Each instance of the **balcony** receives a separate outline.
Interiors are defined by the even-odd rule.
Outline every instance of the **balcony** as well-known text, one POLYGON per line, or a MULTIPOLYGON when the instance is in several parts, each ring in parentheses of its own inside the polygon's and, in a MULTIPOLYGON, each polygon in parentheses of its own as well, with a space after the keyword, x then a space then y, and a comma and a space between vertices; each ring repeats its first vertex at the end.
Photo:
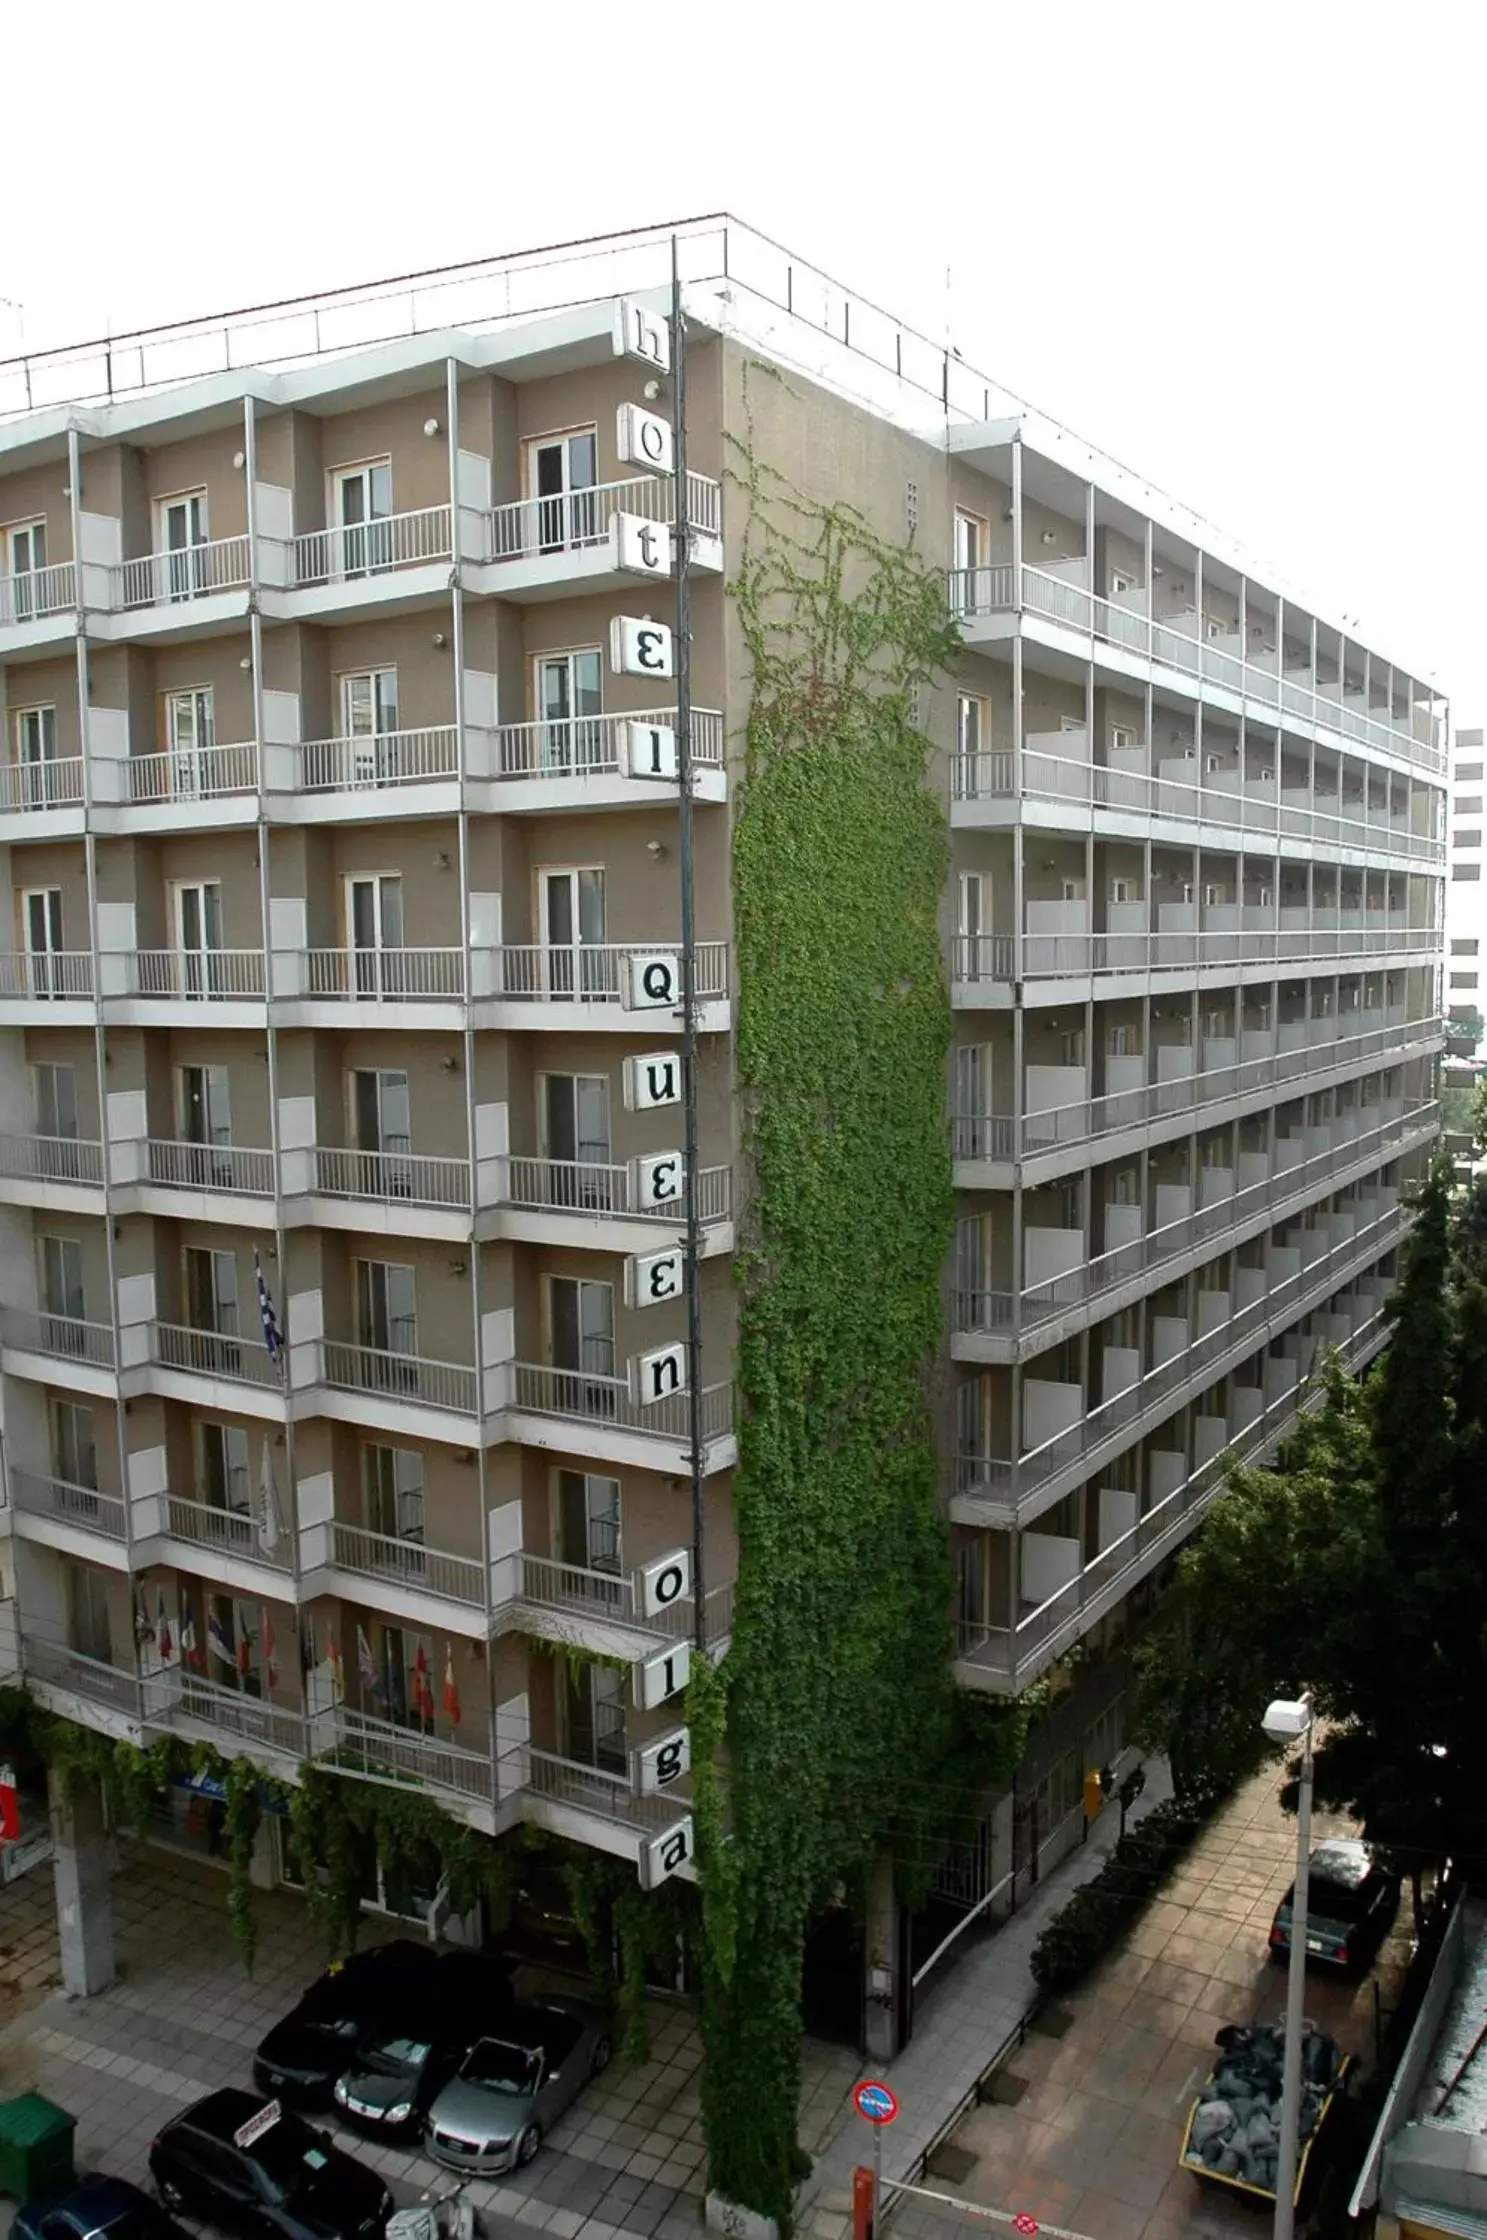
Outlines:
MULTIPOLYGON (((687 1465, 689 1432, 688 1395, 675 1394, 647 1407, 632 1401, 625 1379, 521 1361, 510 1364, 511 1389, 509 1437, 543 1448, 648 1468, 681 1469, 687 1465)), ((736 1459, 732 1384, 718 1383, 701 1392, 704 1470, 710 1472, 731 1466, 736 1459)))
MULTIPOLYGON (((500 1233, 515 1240, 594 1248, 622 1252, 655 1250, 659 1244, 658 1229, 678 1231, 684 1215, 680 1202, 654 1207, 637 1205, 632 1170, 626 1165, 563 1161, 541 1157, 515 1156, 506 1159, 500 1233)), ((697 1183, 703 1257, 732 1248, 731 1167, 717 1166, 698 1170, 697 1183)))
MULTIPOLYGON (((449 563, 452 556, 451 510, 446 504, 300 534, 290 542, 290 582, 294 587, 322 589, 341 595, 352 594, 349 603, 361 603, 358 593, 377 592, 387 575, 449 563)), ((332 602, 317 602, 314 611, 319 611, 332 602)))
POLYGON ((212 1006, 214 1019, 222 1025, 262 1024, 266 988, 263 948, 206 948, 194 949, 146 949, 106 955, 101 961, 104 994, 111 1017, 124 1024, 161 1017, 162 1024, 177 1016, 184 1023, 202 1006, 212 1006), (162 1016, 156 1007, 172 1007, 162 1016))
MULTIPOLYGON (((79 1535, 123 1545, 127 1537, 126 1502, 120 1497, 56 1477, 13 1468, 9 1475, 10 1500, 25 1535, 75 1550, 79 1547, 79 1535)), ((84 1548, 95 1561, 100 1551, 84 1548)))
MULTIPOLYGON (((489 1024, 512 1029, 538 1027, 567 1033, 592 1030, 680 1032, 681 951, 674 942, 658 936, 653 942, 624 944, 508 945, 495 951, 495 998, 489 1024), (643 959, 664 958, 670 966, 678 995, 678 1007, 649 1005, 635 981, 643 959)), ((727 944, 702 940, 695 944, 695 987, 699 1032, 726 1032, 729 1024, 727 944)))
POLYGON ((309 1731, 312 1754, 356 1775, 433 1789, 449 1800, 493 1813, 496 1800, 496 1773, 491 1754, 363 1713, 342 1702, 310 1716, 309 1731))
POLYGON ((127 559, 109 569, 111 602, 115 611, 134 613, 139 610, 160 607, 175 609, 215 595, 246 590, 250 580, 250 540, 244 534, 127 559))
MULTIPOLYGON (((511 1559, 516 1571, 514 1598, 497 1613, 496 1631, 513 1629, 560 1641, 578 1637, 601 1653, 636 1658, 654 1640, 692 1639, 694 1628, 694 1603, 690 1597, 654 1614, 644 1613, 633 1574, 575 1566, 523 1551, 511 1559)), ((704 1629, 708 1647, 716 1652, 731 1636, 735 1590, 732 1582, 709 1591, 704 1598, 704 1629)))
MULTIPOLYGON (((380 1024, 422 1028, 434 1023, 423 1006, 463 1006, 467 1000, 466 953, 461 947, 410 947, 373 949, 321 948, 275 956, 275 997, 288 1000, 304 1017, 292 1022, 309 1025, 341 1023, 341 1009, 348 1025, 361 1010, 380 1024), (328 1007, 324 1019, 317 1015, 321 1006, 328 1007)), ((490 951, 472 951, 472 969, 485 974, 490 951)))
POLYGON ((45 1023, 64 1025, 86 1025, 92 1022, 94 975, 91 951, 52 950, 40 952, 0 952, 0 1024, 22 1025, 38 1022, 38 1005, 50 1006, 45 1023))
POLYGON ((83 758, 79 755, 44 760, 0 763, 0 839, 43 838, 78 834, 83 830, 84 786, 83 758))
POLYGON ((112 800, 112 823, 117 830, 165 831, 248 823, 257 817, 260 760, 257 742, 246 741, 161 752, 140 753, 111 762, 95 755, 93 768, 95 800, 102 804, 112 800))
MULTIPOLYGON (((457 1606, 461 1611, 478 1613, 483 1633, 487 1586, 485 1564, 479 1559, 454 1555, 429 1547, 424 1542, 390 1537, 335 1518, 324 1528, 310 1528, 302 1537, 306 1542, 317 1529, 328 1534, 328 1569, 356 1582, 373 1582, 399 1590, 419 1602, 428 1599, 457 1606)), ((312 1550, 303 1550, 306 1570, 312 1569, 312 1550)), ((322 1591, 337 1592, 337 1583, 332 1579, 322 1591)))
POLYGON ((141 1716, 140 1684, 136 1672, 65 1646, 30 1635, 21 1636, 21 1669, 28 1688, 39 1688, 45 1706, 76 1719, 82 1710, 81 1724, 97 1726, 98 1718, 86 1716, 89 1709, 103 1712, 112 1732, 127 1733, 137 1729, 141 1716))
POLYGON ((413 1209, 454 1209, 467 1217, 471 1204, 471 1168, 468 1159, 397 1152, 369 1151, 317 1145, 314 1150, 314 1189, 317 1195, 334 1199, 413 1209))
POLYGON ((469 1429, 481 1414, 481 1373, 471 1364, 450 1363, 416 1354, 328 1338, 320 1342, 318 1370, 321 1413, 383 1429, 408 1428, 410 1411, 427 1410, 437 1420, 429 1436, 449 1437, 448 1418, 464 1418, 469 1429))
MULTIPOLYGON (((533 600, 622 588, 637 579, 620 568, 613 524, 620 514, 669 526, 676 519, 676 482, 673 476, 641 476, 546 497, 533 497, 494 508, 487 517, 488 561, 481 573, 482 587, 510 599, 533 600)), ((694 567, 707 574, 721 570, 721 490, 716 480, 689 472, 687 479, 687 507, 694 567)))
POLYGON ((159 1321, 150 1326, 150 1389, 167 1397, 279 1417, 284 1409, 283 1354, 271 1357, 260 1339, 159 1321), (219 1397, 186 1380, 200 1379, 234 1388, 230 1394, 219 1397))
POLYGON ((500 1759, 500 1780, 503 1794, 517 1788, 522 1796, 522 1819, 628 1859, 637 1858, 642 1840, 675 1824, 689 1809, 690 1797, 678 1796, 673 1788, 652 1797, 638 1794, 632 1768, 622 1774, 527 1746, 500 1759))
POLYGON ((302 1710, 250 1691, 206 1678, 175 1664, 146 1677, 140 1686, 145 1722, 154 1727, 164 1726, 212 1743, 229 1754, 269 1752, 293 1761, 296 1768, 305 1756, 306 1721, 302 1710))
POLYGON ((952 999, 957 1008, 1010 1007, 1014 983, 1040 982, 1053 991, 1044 1000, 1065 1000, 1067 991, 1056 984, 1109 979, 1129 993, 1142 993, 1141 978, 1175 974, 1173 985, 1185 985, 1246 969, 1299 972, 1345 961, 1374 959, 1391 964, 1406 956, 1426 959, 1441 952, 1443 929, 1392 927, 1383 912, 1370 912, 1367 925, 1241 930, 1200 927, 1186 931, 1069 933, 956 937, 952 947, 952 999))
POLYGON ((271 1150, 174 1140, 148 1139, 145 1144, 146 1169, 144 1178, 150 1186, 200 1195, 263 1198, 274 1195, 274 1156, 271 1150))
POLYGON ((103 1147, 98 1141, 69 1136, 0 1135, 0 1202, 48 1207, 90 1206, 93 1193, 102 1187, 103 1147))
MULTIPOLYGON (((270 747, 266 759, 266 782, 272 816, 285 821, 324 821, 327 817, 363 820, 374 817, 399 817, 459 809, 458 780, 478 775, 474 753, 462 774, 458 727, 451 723, 270 747)), ((467 749, 482 734, 468 732, 467 749)))
POLYGON ((9 1372, 112 1398, 115 1391, 115 1346, 113 1326, 73 1316, 8 1307, 0 1310, 0 1342, 9 1372))
POLYGON ((11 575, 0 575, 0 631, 14 634, 14 650, 21 650, 31 643, 57 639, 64 626, 70 627, 77 603, 75 566, 69 561, 11 575))
MULTIPOLYGON (((165 1538, 190 1552, 192 1569, 200 1567, 214 1576, 230 1577, 229 1565, 244 1565, 267 1568, 282 1575, 293 1569, 292 1531, 284 1529, 274 1550, 264 1548, 255 1516, 248 1511, 222 1507, 205 1500, 167 1494, 161 1518, 165 1538)), ((150 1537, 136 1528, 138 1539, 150 1537)), ((172 1560, 167 1552, 157 1560, 172 1560)))
MULTIPOLYGON (((651 757, 651 734, 675 734, 676 710, 671 707, 500 726, 495 735, 491 808, 508 813, 548 813, 567 808, 610 808, 675 799, 676 783, 642 775, 651 757)), ((692 709, 693 792, 698 802, 722 802, 726 797, 724 721, 718 710, 692 709)))

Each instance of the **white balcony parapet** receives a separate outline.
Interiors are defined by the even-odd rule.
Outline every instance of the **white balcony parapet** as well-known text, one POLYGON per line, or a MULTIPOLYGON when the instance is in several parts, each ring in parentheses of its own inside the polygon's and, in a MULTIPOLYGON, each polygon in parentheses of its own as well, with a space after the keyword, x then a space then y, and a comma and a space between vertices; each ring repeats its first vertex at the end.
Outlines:
POLYGON ((37 952, 0 952, 0 997, 22 998, 40 1002, 91 998, 94 988, 92 952, 49 950, 37 952))
POLYGON ((259 782, 259 752, 256 742, 244 741, 179 750, 134 754, 125 762, 130 802, 135 805, 171 802, 185 805, 197 801, 256 793, 259 782))
POLYGON ((74 609, 76 605, 76 569, 70 561, 12 575, 0 575, 0 627, 22 625, 74 609))
POLYGON ((44 760, 0 763, 0 813, 26 813, 81 806, 84 798, 83 758, 79 755, 44 760))
POLYGON ((370 579, 396 570, 449 560, 452 552, 450 507, 442 505, 373 519, 359 524, 343 525, 301 534, 292 540, 292 583, 302 587, 347 583, 370 579))
POLYGON ((455 778, 459 775, 458 730, 453 724, 415 729, 405 729, 354 737, 336 737, 304 743, 291 751, 298 757, 298 789, 305 792, 370 791, 455 778))
POLYGON ((465 952, 457 947, 371 949, 313 948, 307 952, 308 972, 306 995, 313 1000, 388 1003, 465 1000, 465 952))
POLYGON ((470 1202, 471 1173, 469 1160, 398 1152, 368 1152, 347 1148, 319 1146, 315 1150, 315 1190, 321 1195, 382 1203, 467 1208, 470 1202))
POLYGON ((0 1179, 98 1185, 102 1180, 102 1145, 96 1141, 76 1137, 0 1135, 0 1179))
POLYGON ((450 1554, 417 1541, 389 1536, 337 1519, 331 1525, 331 1561, 336 1569, 365 1579, 388 1582, 423 1595, 483 1609, 486 1590, 486 1566, 477 1559, 450 1554))
POLYGON ((105 1368, 114 1367, 114 1333, 111 1325, 46 1311, 35 1312, 9 1307, 0 1310, 0 1340, 6 1347, 105 1368))
MULTIPOLYGON (((680 986, 681 952, 675 943, 659 938, 653 942, 624 944, 540 944, 506 945, 494 952, 497 962, 497 994, 505 1000, 568 1003, 621 1003, 625 996, 626 959, 661 954, 674 960, 680 986)), ((695 945, 696 995, 702 1002, 726 999, 728 991, 728 944, 704 940, 695 945)), ((642 1008, 636 1024, 642 1023, 646 1012, 642 1008)))
POLYGON ((140 1684, 136 1672, 120 1668, 58 1643, 46 1641, 27 1635, 21 1639, 21 1664, 24 1675, 48 1687, 69 1692, 138 1718, 141 1711, 140 1684))
POLYGON ((479 1378, 475 1367, 333 1339, 324 1339, 321 1348, 321 1381, 329 1387, 470 1416, 479 1412, 479 1378))
MULTIPOLYGON (((688 1396, 677 1393, 648 1406, 632 1401, 625 1379, 520 1361, 512 1364, 513 1406, 517 1411, 604 1425, 619 1431, 674 1440, 688 1437, 688 1396)), ((721 1383, 702 1389, 702 1434, 705 1440, 726 1438, 732 1431, 733 1399, 731 1383, 721 1383)))
POLYGON ((235 1559, 288 1570, 292 1563, 292 1542, 290 1533, 282 1533, 274 1551, 264 1549, 255 1517, 248 1511, 225 1508, 203 1501, 170 1494, 166 1504, 166 1528, 170 1538, 235 1559))
MULTIPOLYGON (((517 1601, 669 1637, 691 1636, 694 1625, 693 1603, 689 1596, 650 1616, 643 1613, 632 1574, 579 1566, 524 1552, 520 1556, 517 1601)), ((704 1599, 704 1623, 709 1642, 725 1638, 731 1632, 735 1586, 731 1583, 708 1592, 704 1599)))
POLYGON ((250 579, 250 539, 244 534, 127 559, 109 570, 116 605, 126 611, 162 604, 176 604, 218 593, 246 588, 250 579))
POLYGON ((490 1755, 412 1728, 403 1727, 341 1703, 310 1718, 309 1729, 314 1755, 328 1758, 350 1771, 442 1789, 493 1805, 496 1792, 495 1769, 490 1755))
POLYGON ((126 1506, 122 1497, 51 1476, 14 1468, 10 1474, 10 1497, 16 1510, 82 1528, 120 1542, 126 1537, 126 1506))
POLYGON ((152 1184, 183 1189, 263 1196, 273 1195, 273 1152, 262 1149, 171 1140, 149 1139, 147 1143, 148 1179, 152 1184))
MULTIPOLYGON (((644 1206, 636 1205, 630 1168, 622 1165, 564 1161, 541 1157, 515 1156, 508 1159, 504 1202, 523 1209, 574 1213, 597 1218, 652 1218, 675 1225, 678 1218, 676 1205, 644 1206)), ((731 1170, 727 1165, 700 1169, 697 1179, 700 1217, 704 1224, 729 1220, 731 1207, 731 1170)))
POLYGON ((260 1340, 164 1322, 153 1325, 153 1360, 164 1368, 271 1388, 282 1386, 281 1355, 271 1357, 260 1340))
POLYGON ((586 1764, 529 1746, 501 1759, 501 1787, 504 1794, 517 1785, 534 1797, 641 1830, 659 1830, 674 1822, 684 1807, 674 1793, 651 1796, 638 1795, 628 1759, 624 1772, 586 1764))
MULTIPOLYGON (((496 735, 496 775, 499 780, 571 780, 620 773, 622 727, 630 725, 668 729, 675 728, 676 709, 659 708, 499 726, 496 735)), ((724 719, 719 711, 697 708, 692 711, 692 755, 696 764, 721 768, 724 761, 724 719)))
POLYGON ((126 959, 127 994, 135 998, 196 1002, 262 1000, 265 992, 264 956, 261 948, 204 948, 137 950, 126 959))
POLYGON ((149 1676, 141 1683, 145 1718, 149 1724, 176 1726, 184 1722, 204 1726, 245 1744, 268 1748, 299 1760, 305 1755, 305 1719, 302 1710, 267 1698, 248 1687, 236 1687, 193 1672, 177 1664, 149 1676))
POLYGON ((1316 926, 1298 929, 1214 930, 1045 934, 956 936, 953 946, 952 979, 957 988, 1033 979, 1108 974, 1116 976, 1162 970, 1207 971, 1243 963, 1296 964, 1361 957, 1393 958, 1439 952, 1445 936, 1439 927, 1392 927, 1383 923, 1356 928, 1316 926))
MULTIPOLYGON (((496 562, 590 548, 608 541, 612 517, 622 514, 669 525, 675 521, 675 478, 645 475, 550 496, 529 498, 494 508, 489 515, 490 559, 496 562)), ((693 531, 712 537, 721 536, 721 490, 715 479, 688 472, 688 519, 693 531)))

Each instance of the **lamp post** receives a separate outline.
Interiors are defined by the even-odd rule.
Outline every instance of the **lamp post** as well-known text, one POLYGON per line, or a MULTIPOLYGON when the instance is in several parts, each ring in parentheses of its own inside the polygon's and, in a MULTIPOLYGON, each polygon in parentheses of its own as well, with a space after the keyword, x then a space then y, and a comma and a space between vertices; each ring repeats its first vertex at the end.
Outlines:
POLYGON ((1314 1724, 1312 1697, 1309 1692, 1294 1700, 1278 1699, 1271 1703, 1261 1723, 1271 1741, 1302 1745, 1298 1799, 1297 1858, 1291 1913, 1280 2128, 1278 2148, 1274 2240, 1293 2240, 1294 2200, 1299 2152, 1299 2122, 1305 1982, 1314 1724))

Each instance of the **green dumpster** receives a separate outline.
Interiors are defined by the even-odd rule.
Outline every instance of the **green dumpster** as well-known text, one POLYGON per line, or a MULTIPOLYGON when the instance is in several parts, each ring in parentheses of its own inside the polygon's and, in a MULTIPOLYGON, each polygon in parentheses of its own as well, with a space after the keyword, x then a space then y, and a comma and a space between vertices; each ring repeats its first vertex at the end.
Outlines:
POLYGON ((74 2117, 40 2095, 28 2094, 0 2104, 0 2191, 23 2203, 52 2190, 68 2187, 74 2182, 74 2117))

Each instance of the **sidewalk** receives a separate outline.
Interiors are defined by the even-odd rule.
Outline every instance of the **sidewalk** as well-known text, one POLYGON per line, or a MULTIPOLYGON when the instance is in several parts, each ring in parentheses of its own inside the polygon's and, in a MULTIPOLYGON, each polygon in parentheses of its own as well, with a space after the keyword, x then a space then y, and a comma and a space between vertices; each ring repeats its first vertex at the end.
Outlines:
MULTIPOLYGON (((1120 1835, 1120 1813, 1110 1809, 1098 1820, 1082 1846, 1045 1877, 1020 1912, 957 1961, 916 2018, 914 2038, 892 2064, 872 2072, 886 2077, 899 2099, 900 2114, 883 2136, 883 2177, 905 2180, 969 2097, 993 2053, 1015 2027, 1035 1996, 1029 1958, 1047 1920, 1061 1909, 1074 1889, 1097 1873, 1120 1835)), ((811 2240, 845 2240, 851 2229, 852 2169, 871 2160, 869 2129, 846 2098, 842 2120, 803 2187, 797 2210, 797 2229, 811 2240)), ((1150 1760, 1144 1792, 1126 1817, 1130 1826, 1172 1792, 1166 1761, 1150 1760)))

